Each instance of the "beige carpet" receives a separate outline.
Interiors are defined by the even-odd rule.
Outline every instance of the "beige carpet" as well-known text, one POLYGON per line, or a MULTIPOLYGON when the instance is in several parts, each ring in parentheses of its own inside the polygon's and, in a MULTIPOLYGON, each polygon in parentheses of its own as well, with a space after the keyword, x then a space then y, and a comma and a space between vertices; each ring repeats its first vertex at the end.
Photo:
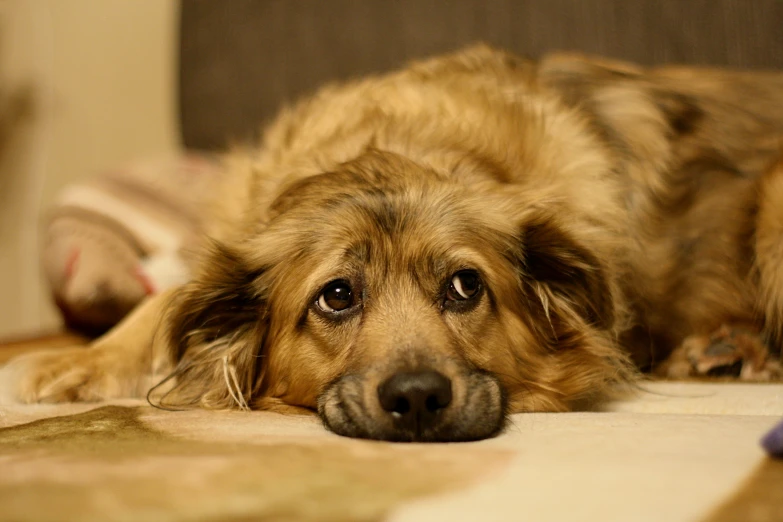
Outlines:
POLYGON ((676 383, 647 383, 649 391, 600 413, 516 414, 506 433, 494 439, 475 443, 443 444, 393 444, 344 439, 325 431, 315 417, 289 417, 261 412, 165 412, 150 408, 140 401, 126 401, 108 405, 0 405, 0 520, 163 520, 308 520, 481 521, 498 520, 554 521, 575 520, 618 521, 783 521, 783 461, 767 460, 758 443, 760 437, 783 417, 783 385, 676 383))

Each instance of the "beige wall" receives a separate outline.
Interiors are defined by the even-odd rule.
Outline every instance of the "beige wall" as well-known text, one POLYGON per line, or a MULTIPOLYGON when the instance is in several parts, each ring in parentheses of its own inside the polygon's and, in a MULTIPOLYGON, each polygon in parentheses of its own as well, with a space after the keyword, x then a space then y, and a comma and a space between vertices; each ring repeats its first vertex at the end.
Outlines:
POLYGON ((175 104, 177 2, 173 0, 0 0, 0 80, 6 88, 29 83, 34 87, 37 108, 32 122, 16 131, 10 149, 0 161, 0 338, 56 329, 60 321, 48 298, 39 263, 40 215, 62 186, 133 158, 167 154, 178 147, 175 104))

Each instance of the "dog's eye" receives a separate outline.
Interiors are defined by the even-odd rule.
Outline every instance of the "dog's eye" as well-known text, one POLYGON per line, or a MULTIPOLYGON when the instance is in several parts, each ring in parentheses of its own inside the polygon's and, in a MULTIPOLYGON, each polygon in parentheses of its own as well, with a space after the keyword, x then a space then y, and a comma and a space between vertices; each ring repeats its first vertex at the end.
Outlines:
POLYGON ((325 312, 338 312, 351 307, 353 300, 353 293, 351 287, 344 281, 334 281, 325 287, 317 300, 317 304, 320 309, 325 312))
POLYGON ((465 301, 477 296, 481 288, 481 281, 479 275, 475 271, 469 270, 464 270, 453 274, 447 293, 447 299, 454 301, 465 301))

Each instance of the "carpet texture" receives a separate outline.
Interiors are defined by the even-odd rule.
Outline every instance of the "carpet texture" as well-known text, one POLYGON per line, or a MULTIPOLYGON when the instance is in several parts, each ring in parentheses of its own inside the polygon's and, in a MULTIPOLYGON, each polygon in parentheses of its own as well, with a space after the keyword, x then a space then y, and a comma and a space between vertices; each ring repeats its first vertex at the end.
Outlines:
POLYGON ((456 452, 451 448, 391 446, 376 443, 346 441, 326 434, 314 419, 291 419, 269 414, 187 412, 180 414, 129 405, 103 406, 83 413, 45 418, 0 430, 0 515, 5 520, 239 520, 270 519, 293 520, 378 520, 391 508, 406 501, 468 485, 509 457, 504 450, 489 447, 467 452, 456 452))

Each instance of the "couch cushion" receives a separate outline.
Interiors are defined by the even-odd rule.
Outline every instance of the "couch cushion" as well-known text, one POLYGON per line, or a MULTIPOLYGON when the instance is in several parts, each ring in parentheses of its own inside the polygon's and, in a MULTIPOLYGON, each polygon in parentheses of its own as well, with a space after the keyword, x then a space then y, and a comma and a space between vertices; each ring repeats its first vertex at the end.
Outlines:
POLYGON ((555 49, 572 49, 650 64, 668 62, 722 65, 753 68, 783 68, 783 3, 778 0, 717 0, 694 2, 647 0, 456 0, 448 2, 433 0, 330 0, 326 2, 302 0, 233 0, 229 2, 190 0, 183 2, 181 16, 180 111, 185 146, 204 149, 220 148, 233 141, 242 141, 257 134, 263 122, 273 117, 279 106, 329 81, 390 69, 412 58, 439 53, 480 40, 532 57, 555 49))

